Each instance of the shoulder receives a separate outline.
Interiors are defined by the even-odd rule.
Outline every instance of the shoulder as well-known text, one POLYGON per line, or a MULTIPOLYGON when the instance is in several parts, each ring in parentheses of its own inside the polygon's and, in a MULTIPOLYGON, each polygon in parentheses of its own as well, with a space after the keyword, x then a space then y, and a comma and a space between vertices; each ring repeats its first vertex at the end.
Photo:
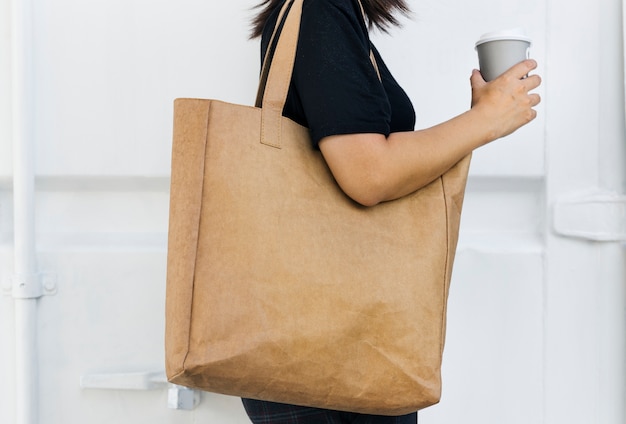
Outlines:
POLYGON ((326 38, 332 43, 340 42, 347 38, 357 37, 362 43, 366 43, 369 37, 367 28, 357 0, 304 0, 301 24, 301 36, 307 37, 307 35, 312 34, 326 38))
POLYGON ((360 23, 362 20, 362 16, 359 10, 360 7, 357 0, 305 0, 303 6, 303 19, 312 18, 316 17, 321 18, 342 20, 346 19, 354 23, 360 23))
POLYGON ((304 0, 303 8, 328 8, 326 7, 341 9, 347 11, 353 10, 355 5, 357 5, 357 0, 304 0))

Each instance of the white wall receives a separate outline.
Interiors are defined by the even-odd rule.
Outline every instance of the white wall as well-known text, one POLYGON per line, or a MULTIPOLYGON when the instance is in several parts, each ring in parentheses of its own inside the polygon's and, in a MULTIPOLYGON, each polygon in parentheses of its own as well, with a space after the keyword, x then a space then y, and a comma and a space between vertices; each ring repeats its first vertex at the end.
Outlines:
MULTIPOLYGON (((567 0, 459 1, 411 1, 416 16, 389 36, 377 34, 373 37, 386 62, 414 101, 420 127, 432 125, 466 109, 470 102, 469 75, 477 63, 473 42, 484 32, 524 25, 534 40, 532 56, 538 60, 544 81, 538 119, 512 136, 479 151, 474 155, 451 294, 442 403, 421 413, 420 423, 621 423, 625 422, 625 288, 624 249, 618 244, 576 240, 553 231, 553 207, 564 197, 591 190, 623 194, 626 187, 621 12, 619 0, 567 0)), ((259 55, 258 42, 246 40, 252 1, 149 0, 33 0, 34 12, 35 106, 31 116, 36 144, 38 269, 57 275, 57 293, 39 299, 40 409, 41 423, 178 422, 247 423, 238 399, 203 393, 201 404, 193 411, 168 410, 166 390, 104 390, 80 388, 81 376, 156 371, 163 369, 163 318, 172 100, 177 97, 204 97, 248 104, 254 102, 259 55)), ((10 0, 0 0, 0 94, 0 156, 0 283, 9 287, 12 274, 12 173, 10 0)), ((15 422, 13 300, 6 289, 0 300, 0 422, 15 422)))

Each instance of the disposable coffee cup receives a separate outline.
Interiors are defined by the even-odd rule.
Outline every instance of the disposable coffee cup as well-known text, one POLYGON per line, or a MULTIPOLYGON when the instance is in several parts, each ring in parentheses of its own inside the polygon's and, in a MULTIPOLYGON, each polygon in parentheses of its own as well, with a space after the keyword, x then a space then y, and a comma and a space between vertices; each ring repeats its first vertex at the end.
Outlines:
POLYGON ((486 33, 476 42, 476 48, 478 55, 480 71, 485 81, 490 81, 496 78, 513 66, 521 62, 529 57, 529 51, 531 44, 531 39, 525 35, 524 31, 520 29, 509 30, 486 33))

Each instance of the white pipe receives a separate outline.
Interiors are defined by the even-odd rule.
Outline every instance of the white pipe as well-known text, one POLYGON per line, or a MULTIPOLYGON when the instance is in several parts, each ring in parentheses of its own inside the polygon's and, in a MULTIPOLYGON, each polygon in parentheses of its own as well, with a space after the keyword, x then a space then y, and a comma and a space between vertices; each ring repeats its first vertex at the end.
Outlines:
POLYGON ((33 64, 32 55, 33 47, 32 0, 12 0, 12 52, 13 156, 14 248, 14 271, 13 296, 15 300, 16 358, 15 370, 16 374, 16 424, 38 424, 39 398, 37 328, 37 299, 43 294, 36 269, 34 202, 34 147, 32 114, 34 101, 33 96, 33 64))
POLYGON ((39 402, 37 335, 37 299, 15 299, 16 345, 16 424, 38 424, 39 402))
POLYGON ((33 106, 33 96, 32 87, 33 75, 32 52, 32 27, 31 0, 14 0, 13 9, 13 67, 12 71, 13 87, 12 99, 13 107, 13 125, 12 129, 13 141, 13 174, 15 267, 15 272, 18 276, 23 275, 28 276, 34 274, 36 269, 35 260, 34 209, 34 148, 32 114, 33 106))

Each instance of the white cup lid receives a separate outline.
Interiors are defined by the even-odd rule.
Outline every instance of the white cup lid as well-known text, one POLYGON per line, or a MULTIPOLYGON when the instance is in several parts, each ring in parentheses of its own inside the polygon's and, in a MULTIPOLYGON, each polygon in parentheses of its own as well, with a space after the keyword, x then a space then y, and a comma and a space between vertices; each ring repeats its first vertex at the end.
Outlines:
POLYGON ((505 30, 491 32, 483 34, 480 38, 476 43, 476 46, 490 41, 501 40, 512 40, 525 41, 531 44, 531 38, 527 36, 525 31, 521 28, 517 28, 513 29, 505 30))

